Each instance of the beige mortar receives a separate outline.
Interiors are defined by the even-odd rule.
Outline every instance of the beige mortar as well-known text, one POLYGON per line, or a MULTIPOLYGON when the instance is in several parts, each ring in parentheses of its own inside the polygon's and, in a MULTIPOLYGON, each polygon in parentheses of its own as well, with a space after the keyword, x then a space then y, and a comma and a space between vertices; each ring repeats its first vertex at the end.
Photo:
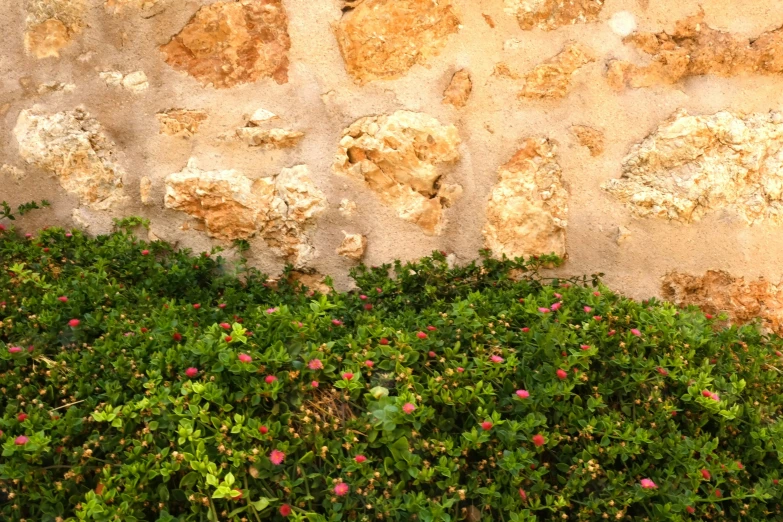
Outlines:
MULTIPOLYGON (((369 243, 363 260, 369 264, 420 257, 436 249, 455 253, 460 261, 471 259, 482 246, 487 198, 497 180, 497 169, 509 160, 528 136, 545 136, 558 143, 557 159, 570 192, 566 247, 569 258, 562 274, 605 272, 607 283, 637 299, 660 294, 662 276, 671 271, 698 274, 717 268, 751 280, 762 275, 776 282, 783 276, 783 235, 779 226, 769 223, 749 226, 731 213, 715 212, 692 224, 634 218, 627 207, 600 188, 607 180, 620 177, 623 157, 679 107, 694 115, 718 112, 764 112, 783 109, 783 78, 774 76, 696 77, 676 85, 614 92, 603 75, 608 59, 642 62, 646 57, 612 32, 607 20, 619 10, 634 13, 639 31, 654 32, 673 29, 675 22, 698 11, 697 3, 671 0, 607 0, 597 23, 565 26, 553 31, 522 31, 514 17, 504 12, 502 0, 454 0, 463 27, 426 66, 416 65, 399 79, 356 85, 347 74, 330 24, 339 21, 341 2, 334 0, 285 0, 291 41, 289 83, 279 85, 271 78, 226 89, 203 88, 197 80, 166 65, 160 50, 208 0, 159 0, 165 8, 146 20, 132 6, 115 15, 104 10, 102 0, 88 0, 84 28, 57 57, 38 60, 24 52, 25 3, 6 1, 0 17, 0 163, 18 167, 27 174, 19 183, 7 168, 0 172, 0 197, 13 205, 45 197, 54 203, 51 209, 32 213, 16 222, 24 231, 55 224, 73 226, 72 214, 79 198, 65 193, 51 174, 22 162, 12 130, 21 111, 36 106, 45 113, 69 111, 82 104, 116 147, 115 161, 124 168, 127 204, 107 213, 83 208, 78 214, 94 234, 106 230, 113 216, 138 215, 150 218, 156 236, 199 251, 219 243, 196 229, 179 230, 187 215, 163 208, 164 178, 183 169, 193 156, 202 170, 236 169, 251 179, 276 175, 284 168, 307 163, 315 182, 330 203, 310 237, 319 254, 310 266, 333 276, 340 287, 348 285, 347 270, 355 263, 334 253, 344 239, 343 231, 365 235, 369 243), (368 187, 330 172, 342 131, 359 118, 398 110, 422 111, 459 130, 461 159, 446 171, 445 182, 462 184, 464 194, 444 213, 449 223, 441 236, 426 236, 417 225, 401 220, 393 207, 381 205, 368 187), (576 72, 569 95, 559 100, 517 100, 522 81, 491 76, 496 63, 503 62, 520 75, 560 52, 571 41, 588 46, 597 59, 576 72), (306 135, 296 147, 276 151, 251 148, 239 141, 220 141, 218 135, 236 132, 259 107, 279 115, 276 126, 298 130, 306 135), (209 116, 192 138, 159 134, 158 112, 176 109, 204 110, 209 116), (474 86, 464 109, 442 104, 443 93, 456 70, 468 69, 474 86), (145 72, 150 88, 138 93, 108 86, 99 76, 100 71, 145 72), (606 151, 594 158, 569 130, 573 125, 587 125, 605 132, 606 151), (76 85, 75 89, 38 94, 38 85, 53 81, 76 85), (139 195, 140 180, 145 176, 151 180, 152 206, 142 205, 139 195), (341 199, 356 201, 357 211, 348 218, 338 211, 341 199), (615 240, 619 226, 631 231, 619 245, 615 240), (485 20, 485 13, 496 22, 493 30, 485 20)), ((707 25, 749 37, 783 26, 783 3, 772 0, 746 0, 739 9, 736 0, 702 1, 707 25)), ((258 237, 251 240, 252 263, 271 274, 277 274, 285 262, 258 237)))

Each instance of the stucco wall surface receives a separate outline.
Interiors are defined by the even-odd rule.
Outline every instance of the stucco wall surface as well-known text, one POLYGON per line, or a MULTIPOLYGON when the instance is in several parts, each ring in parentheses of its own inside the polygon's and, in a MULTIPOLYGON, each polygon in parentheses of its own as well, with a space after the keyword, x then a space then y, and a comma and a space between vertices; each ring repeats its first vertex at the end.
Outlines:
POLYGON ((138 214, 151 220, 151 235, 198 251, 246 238, 252 264, 275 276, 288 261, 301 270, 333 275, 340 286, 348 285, 347 270, 361 260, 369 264, 421 257, 439 248, 463 263, 484 247, 509 256, 554 252, 568 256, 562 274, 604 272, 608 284, 634 298, 656 296, 700 304, 708 311, 728 310, 739 322, 758 314, 775 330, 783 317, 783 255, 783 2, 767 0, 235 0, 0 0, 0 198, 14 204, 46 198, 54 205, 17 221, 23 231, 46 225, 79 226, 94 234, 109 231, 112 218, 138 214))

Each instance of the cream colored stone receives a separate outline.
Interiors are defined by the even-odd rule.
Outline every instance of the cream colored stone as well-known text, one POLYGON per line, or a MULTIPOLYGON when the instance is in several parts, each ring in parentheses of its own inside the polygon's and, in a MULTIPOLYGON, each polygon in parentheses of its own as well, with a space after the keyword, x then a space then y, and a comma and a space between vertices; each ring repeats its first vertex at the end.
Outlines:
POLYGON ((270 77, 280 84, 286 83, 289 60, 290 39, 288 33, 288 19, 282 0, 226 0, 212 3, 201 8, 181 31, 161 48, 167 63, 178 70, 187 72, 203 85, 211 85, 216 88, 227 88, 239 84, 256 82, 262 78, 270 77))
POLYGON ((569 129, 574 135, 582 146, 584 146, 589 149, 591 156, 597 156, 603 153, 605 148, 605 138, 603 132, 597 129, 583 125, 573 125, 569 129))
POLYGON ((248 126, 253 125, 258 126, 273 120, 279 119, 277 115, 263 108, 258 108, 253 114, 248 121, 248 126))
POLYGON ((694 305, 715 316, 721 313, 726 313, 731 324, 745 324, 758 320, 764 330, 783 335, 783 283, 774 284, 763 278, 747 281, 741 277, 734 277, 725 271, 709 270, 702 276, 696 276, 675 272, 668 273, 662 280, 662 297, 679 305, 694 305))
POLYGON ((207 113, 202 110, 172 109, 155 114, 160 124, 160 133, 172 136, 192 137, 198 130, 201 124, 208 119, 207 113))
POLYGON ((783 74, 783 27, 751 38, 714 29, 704 23, 704 10, 697 14, 678 21, 672 33, 635 33, 625 38, 625 42, 630 44, 649 55, 648 64, 639 66, 626 61, 613 61, 609 63, 607 74, 609 83, 617 89, 648 87, 660 84, 675 84, 691 76, 713 75, 726 77, 750 74, 783 74))
POLYGON ((132 92, 140 92, 147 89, 149 86, 148 80, 146 74, 142 71, 135 71, 125 76, 122 81, 122 86, 126 89, 132 92))
POLYGON ((622 178, 610 180, 602 187, 627 205, 635 215, 657 217, 689 223, 716 209, 730 210, 751 224, 767 220, 777 223, 783 222, 783 114, 775 112, 740 116, 724 111, 712 115, 691 116, 681 109, 642 142, 633 146, 622 164, 622 178))
POLYGON ((427 234, 440 234, 445 224, 443 208, 449 205, 457 191, 452 187, 444 184, 441 164, 449 164, 458 160, 460 156, 458 149, 460 142, 458 131, 453 125, 445 126, 429 115, 406 111, 398 111, 394 114, 361 118, 344 130, 333 166, 334 173, 365 181, 383 203, 395 209, 399 217, 416 224, 427 234))
POLYGON ((283 170, 276 177, 251 180, 235 170, 217 171, 201 171, 192 160, 182 172, 172 174, 166 178, 166 194, 164 203, 166 207, 182 211, 204 223, 206 231, 210 236, 223 240, 246 239, 258 234, 277 252, 298 266, 302 266, 314 258, 316 254, 307 234, 314 226, 316 218, 328 208, 325 196, 312 182, 308 168, 304 164, 283 170))
POLYGON ((149 205, 153 203, 151 199, 151 191, 152 183, 149 177, 143 176, 140 180, 140 199, 143 205, 149 205))
POLYGON ((341 256, 357 261, 361 260, 364 254, 367 244, 367 239, 364 235, 356 233, 352 234, 342 231, 345 237, 340 245, 336 250, 336 253, 341 256))
POLYGON ((591 51, 578 44, 570 43, 559 54, 538 65, 524 76, 524 86, 518 97, 533 99, 556 99, 565 97, 571 89, 573 74, 585 65, 595 60, 591 51))
POLYGON ((261 147, 267 149, 271 149, 290 148, 296 146, 304 136, 304 133, 281 128, 263 129, 256 127, 244 127, 236 130, 236 137, 251 147, 261 147))
POLYGON ((90 223, 88 218, 84 214, 84 209, 80 208, 76 208, 71 212, 71 216, 73 223, 82 229, 86 230, 90 228, 90 223))
POLYGON ((0 168, 0 174, 7 175, 13 177, 17 181, 19 181, 25 177, 24 171, 15 166, 7 164, 3 164, 0 168))
POLYGON ((104 71, 99 73, 99 76, 107 85, 115 87, 120 87, 124 76, 121 72, 117 71, 104 71))
POLYGON ((635 17, 632 12, 624 11, 620 11, 613 14, 611 18, 609 19, 608 24, 614 33, 620 36, 626 37, 636 31, 637 26, 635 17))
POLYGON ((351 6, 334 29, 347 72, 357 83, 362 84, 375 80, 398 78, 407 73, 414 64, 425 64, 440 53, 445 46, 449 35, 458 32, 460 21, 450 0, 365 0, 351 6))
POLYGON ((563 26, 597 21, 599 15, 604 5, 604 0, 505 0, 504 9, 506 13, 517 17, 520 27, 525 30, 536 28, 546 30, 553 30, 563 26))
POLYGON ((353 216, 357 210, 357 206, 355 202, 347 199, 342 199, 340 203, 339 212, 345 217, 349 218, 353 216))
POLYGON ((444 92, 443 103, 452 105, 456 107, 464 107, 472 91, 472 84, 471 77, 468 71, 463 69, 458 71, 453 75, 449 85, 444 92))
POLYGON ((618 246, 625 242, 631 235, 631 230, 624 226, 618 226, 615 235, 615 241, 618 246))
POLYGON ((556 145, 549 140, 542 138, 529 138, 511 160, 498 170, 498 182, 492 190, 487 207, 487 221, 483 231, 486 247, 499 257, 504 255, 511 258, 554 253, 561 256, 565 254, 565 240, 568 211, 568 193, 562 180, 561 169, 556 160, 556 145))
POLYGON ((27 162, 54 173, 65 190, 78 196, 82 204, 100 210, 110 209, 125 199, 122 188, 123 170, 114 162, 115 144, 104 135, 100 124, 81 107, 74 110, 45 115, 37 110, 24 110, 20 113, 13 132, 18 142, 20 155, 27 162))
POLYGON ((82 31, 85 26, 84 18, 86 6, 84 0, 23 0, 27 12, 25 38, 25 47, 28 53, 39 59, 50 57, 59 58, 60 51, 70 43, 74 37, 82 31))

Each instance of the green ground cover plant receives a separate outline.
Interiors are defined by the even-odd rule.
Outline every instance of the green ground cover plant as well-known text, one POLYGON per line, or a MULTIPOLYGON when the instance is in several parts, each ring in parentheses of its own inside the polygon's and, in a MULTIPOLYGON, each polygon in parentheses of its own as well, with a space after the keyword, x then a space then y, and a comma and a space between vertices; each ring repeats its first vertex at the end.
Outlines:
POLYGON ((139 240, 129 229, 144 220, 119 221, 115 233, 94 238, 55 227, 25 236, 4 225, 0 231, 0 519, 11 521, 370 521, 591 521, 782 520, 783 428, 780 418, 783 403, 781 341, 751 326, 726 328, 696 309, 681 309, 655 300, 639 303, 612 292, 595 278, 543 280, 538 268, 559 261, 553 257, 502 262, 485 257, 478 263, 450 268, 441 252, 413 263, 354 270, 357 291, 314 294, 283 277, 275 285, 244 263, 229 263, 216 252, 197 254, 139 240))

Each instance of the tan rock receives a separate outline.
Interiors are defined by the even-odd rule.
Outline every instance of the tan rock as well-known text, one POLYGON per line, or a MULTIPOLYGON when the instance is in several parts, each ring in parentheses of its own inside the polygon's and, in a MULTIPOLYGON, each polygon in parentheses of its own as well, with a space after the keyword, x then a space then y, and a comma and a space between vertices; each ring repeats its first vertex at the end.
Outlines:
POLYGON ((261 147, 267 149, 273 149, 288 148, 296 146, 303 137, 304 133, 281 128, 263 129, 256 127, 244 127, 236 130, 236 137, 248 145, 255 147, 261 147))
POLYGON ((172 174, 166 178, 166 194, 164 202, 166 207, 182 211, 203 222, 207 233, 211 236, 222 240, 246 239, 258 233, 268 245, 299 267, 316 256, 307 234, 314 225, 315 218, 326 210, 326 200, 323 194, 311 181, 308 168, 303 165, 283 170, 276 177, 251 180, 235 170, 217 171, 202 171, 191 161, 183 171, 172 174))
POLYGON ((624 226, 618 226, 615 235, 615 241, 618 246, 625 242, 631 235, 631 230, 624 226))
POLYGON ((25 175, 24 171, 15 166, 7 164, 3 164, 0 168, 0 174, 7 175, 13 177, 17 181, 19 181, 26 176, 25 175))
POLYGON ((13 131, 19 145, 19 153, 26 162, 54 173, 65 190, 78 196, 82 204, 98 210, 109 209, 125 199, 122 188, 123 170, 114 162, 115 144, 104 135, 100 124, 81 108, 53 114, 43 114, 34 110, 24 110, 20 113, 13 131))
POLYGON ((494 67, 492 75, 497 76, 502 78, 513 79, 519 79, 522 77, 510 69, 507 63, 502 62, 498 62, 494 67))
POLYGON ((122 81, 124 77, 123 73, 116 71, 103 71, 99 73, 99 77, 108 85, 114 87, 119 87, 122 85, 122 81))
POLYGON ((603 153, 605 148, 605 138, 603 132, 597 129, 583 125, 573 125, 570 129, 581 145, 586 147, 589 149, 591 156, 597 156, 603 153))
POLYGON ((136 71, 124 76, 122 82, 122 86, 126 89, 132 92, 140 92, 147 89, 149 86, 148 80, 146 74, 142 71, 136 71))
POLYGON ((783 222, 783 114, 778 112, 754 114, 744 117, 724 111, 712 115, 691 116, 681 109, 640 143, 633 146, 623 162, 622 177, 605 183, 603 188, 627 205, 634 214, 642 217, 651 216, 689 223, 716 209, 726 209, 740 216, 751 224, 767 219, 777 223, 783 222))
POLYGON ((450 0, 440 0, 436 2, 429 0, 363 0, 345 13, 335 29, 336 35, 348 74, 360 85, 375 80, 398 78, 406 73, 414 64, 425 64, 443 50, 449 35, 458 32, 460 21, 450 0))
POLYGON ((522 90, 519 94, 519 98, 538 99, 556 99, 565 97, 571 88, 572 75, 585 65, 595 60, 590 51, 578 44, 568 44, 565 49, 555 56, 538 65, 524 76, 525 83, 522 90))
POLYGON ((308 289, 307 294, 311 296, 317 293, 323 294, 325 295, 331 293, 332 288, 325 283, 326 277, 318 272, 312 271, 307 272, 294 270, 288 273, 288 280, 289 284, 299 284, 308 289))
POLYGON ((783 283, 774 284, 763 278, 747 281, 741 277, 734 277, 723 271, 709 270, 702 276, 696 276, 675 272, 669 273, 662 280, 662 296, 678 305, 696 305, 706 313, 717 315, 725 312, 733 324, 746 324, 758 319, 765 330, 783 334, 783 283))
POLYGON ((453 76, 448 87, 444 92, 443 103, 452 105, 456 107, 464 107, 472 91, 472 84, 471 77, 468 71, 463 69, 456 72, 453 76))
POLYGON ((367 244, 367 237, 361 234, 349 234, 344 231, 342 232, 345 236, 340 246, 336 250, 337 254, 346 258, 358 261, 363 257, 367 244))
POLYGON ((25 47, 28 53, 39 59, 50 57, 59 58, 59 52, 71 42, 74 36, 80 33, 84 27, 85 0, 26 0, 25 4, 27 11, 25 38, 25 47))
POLYGON ((258 108, 248 120, 248 126, 258 126, 266 123, 273 120, 279 119, 277 115, 263 108, 258 108))
POLYGON ((393 114, 360 118, 344 131, 332 170, 337 174, 365 181, 383 203, 395 209, 399 217, 419 225, 426 234, 440 234, 445 224, 443 209, 451 203, 459 191, 442 182, 443 174, 440 165, 453 163, 460 158, 458 148, 460 141, 458 130, 452 125, 445 126, 429 115, 406 111, 398 111, 393 114))
POLYGON ((255 82, 262 78, 270 77, 280 84, 288 82, 287 72, 289 63, 288 54, 290 47, 287 16, 282 0, 226 0, 212 3, 201 8, 181 31, 161 48, 167 63, 177 70, 184 71, 191 75, 203 85, 211 84, 216 88, 227 88, 239 84, 255 82))
POLYGON ((190 137, 197 133, 201 123, 207 120, 208 116, 206 112, 202 110, 172 109, 155 114, 160 124, 160 133, 172 136, 177 136, 190 137))
POLYGON ((143 176, 140 180, 140 199, 143 205, 149 205, 152 203, 151 198, 151 189, 152 185, 151 181, 149 177, 143 176))
POLYGON ((568 211, 568 194, 561 176, 561 169, 556 160, 556 145, 549 140, 542 138, 528 138, 511 160, 498 170, 498 182, 491 192, 487 208, 487 221, 483 231, 486 247, 499 257, 504 255, 510 258, 554 253, 561 256, 565 254, 565 235, 568 211))
POLYGON ((604 0, 505 0, 504 9, 506 13, 516 17, 520 26, 523 30, 529 30, 535 28, 546 30, 553 30, 563 26, 597 21, 599 15, 604 5, 604 0))
POLYGON ((345 217, 352 217, 355 213, 357 209, 356 203, 347 199, 342 199, 339 208, 339 212, 345 217))
POLYGON ((783 74, 783 28, 779 28, 750 39, 744 36, 713 29, 704 22, 704 11, 698 14, 678 21, 672 33, 635 33, 625 38, 625 42, 650 55, 647 65, 638 65, 623 61, 610 61, 607 74, 609 83, 618 90, 627 87, 637 88, 663 84, 675 84, 691 76, 712 75, 727 77, 748 74, 783 74))
POLYGON ((70 83, 68 84, 56 81, 50 81, 39 84, 37 88, 37 92, 42 95, 55 92, 63 92, 70 93, 75 91, 76 85, 70 83))

